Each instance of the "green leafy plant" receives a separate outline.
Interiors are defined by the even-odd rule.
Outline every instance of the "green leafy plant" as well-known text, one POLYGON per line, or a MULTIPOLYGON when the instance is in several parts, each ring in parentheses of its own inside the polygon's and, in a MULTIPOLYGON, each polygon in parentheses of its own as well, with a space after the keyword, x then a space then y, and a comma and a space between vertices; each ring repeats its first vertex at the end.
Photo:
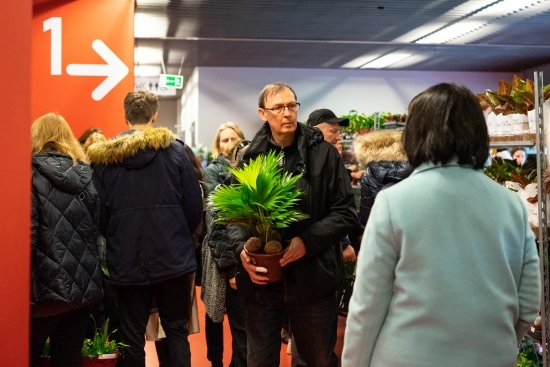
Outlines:
POLYGON ((41 355, 45 357, 50 356, 50 339, 48 338, 45 344, 41 355))
POLYGON ((493 157, 489 166, 485 167, 484 174, 499 184, 503 184, 507 181, 511 181, 519 183, 522 188, 531 183, 536 182, 537 174, 536 169, 518 165, 516 160, 507 160, 500 157, 493 157))
POLYGON ((302 176, 301 174, 293 176, 289 173, 283 172, 279 165, 283 154, 277 154, 272 150, 266 155, 260 155, 241 168, 227 168, 239 183, 228 186, 220 186, 210 195, 210 203, 216 212, 216 222, 224 224, 235 223, 249 228, 253 237, 245 245, 248 251, 262 253, 275 253, 281 251, 280 237, 276 229, 287 227, 290 223, 302 220, 309 217, 294 207, 303 191, 296 187, 296 183, 302 176), (276 251, 274 242, 279 242, 280 249, 276 251), (253 243, 255 241, 256 251, 251 251, 253 243))
POLYGON ((543 360, 542 356, 539 352, 540 345, 527 337, 525 337, 520 341, 520 346, 518 352, 517 363, 517 367, 536 367, 543 366, 543 360))
MULTIPOLYGON (((349 121, 349 125, 346 127, 342 127, 342 131, 348 133, 352 133, 359 132, 363 130, 370 130, 374 129, 375 124, 376 114, 374 113, 368 116, 364 113, 359 114, 356 110, 351 110, 349 114, 340 116, 342 118, 347 118, 349 121)), ((389 112, 379 112, 379 120, 380 128, 384 128, 385 121, 394 116, 389 112)))
POLYGON ((112 340, 109 340, 110 335, 117 330, 113 330, 110 334, 108 331, 108 326, 109 320, 107 319, 103 327, 103 329, 97 328, 92 340, 87 337, 84 341, 82 348, 82 355, 87 356, 91 358, 104 354, 112 354, 120 350, 121 348, 128 347, 128 345, 112 340))
MULTIPOLYGON (((488 91, 477 95, 483 110, 490 108, 496 114, 502 113, 506 115, 516 113, 525 114, 534 108, 535 104, 534 89, 535 91, 534 83, 528 79, 524 80, 515 74, 511 82, 500 80, 497 92, 488 91)), ((546 100, 550 99, 550 83, 543 88, 543 99, 546 100)))
POLYGON ((341 118, 347 118, 349 121, 349 125, 345 129, 349 132, 356 132, 360 130, 365 130, 374 128, 374 117, 372 116, 367 117, 365 113, 360 114, 355 110, 351 110, 348 115, 341 116, 341 118))

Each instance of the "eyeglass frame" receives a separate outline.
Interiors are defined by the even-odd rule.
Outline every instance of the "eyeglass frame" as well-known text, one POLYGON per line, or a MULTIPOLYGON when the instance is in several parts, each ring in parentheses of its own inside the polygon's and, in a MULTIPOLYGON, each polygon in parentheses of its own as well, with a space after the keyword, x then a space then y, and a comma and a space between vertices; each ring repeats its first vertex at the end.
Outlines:
POLYGON ((295 106, 287 105, 282 106, 278 106, 274 108, 261 108, 264 110, 270 111, 272 114, 277 115, 284 113, 284 110, 288 108, 289 112, 297 112, 299 109, 301 104, 298 102, 294 102, 295 104, 295 106), (279 110, 279 112, 276 111, 279 110))

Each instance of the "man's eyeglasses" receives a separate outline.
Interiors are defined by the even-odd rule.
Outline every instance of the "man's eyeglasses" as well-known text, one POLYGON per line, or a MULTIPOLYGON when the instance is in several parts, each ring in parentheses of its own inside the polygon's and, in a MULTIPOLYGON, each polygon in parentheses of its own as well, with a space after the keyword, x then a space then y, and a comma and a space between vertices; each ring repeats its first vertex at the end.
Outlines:
POLYGON ((289 112, 295 112, 299 110, 300 104, 300 103, 295 102, 297 103, 291 103, 287 105, 283 106, 278 106, 271 108, 264 108, 262 109, 267 110, 273 113, 278 115, 283 113, 285 109, 286 108, 287 108, 289 112))

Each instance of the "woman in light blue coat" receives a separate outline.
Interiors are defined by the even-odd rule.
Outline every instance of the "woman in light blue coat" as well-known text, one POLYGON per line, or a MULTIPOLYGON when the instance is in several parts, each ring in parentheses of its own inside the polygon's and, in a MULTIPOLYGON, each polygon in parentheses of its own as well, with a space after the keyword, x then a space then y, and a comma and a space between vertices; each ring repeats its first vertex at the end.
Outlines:
POLYGON ((342 367, 423 367, 516 366, 517 344, 537 315, 540 303, 540 283, 539 262, 533 233, 528 223, 526 210, 518 195, 493 182, 481 172, 489 151, 487 130, 483 114, 475 96, 468 89, 452 84, 439 84, 418 95, 411 101, 403 139, 405 151, 415 170, 409 178, 378 194, 365 230, 357 266, 356 281, 347 319, 342 362, 342 367))

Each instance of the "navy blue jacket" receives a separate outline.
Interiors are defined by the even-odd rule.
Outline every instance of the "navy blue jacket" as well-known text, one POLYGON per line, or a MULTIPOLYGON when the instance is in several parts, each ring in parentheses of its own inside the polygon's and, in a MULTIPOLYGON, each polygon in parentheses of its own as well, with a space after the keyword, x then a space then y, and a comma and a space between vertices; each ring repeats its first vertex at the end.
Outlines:
POLYGON ((201 221, 203 205, 201 191, 197 177, 181 142, 174 140, 172 134, 167 128, 150 128, 122 133, 110 141, 95 144, 90 147, 88 153, 94 165, 94 181, 100 197, 100 230, 106 239, 107 261, 110 282, 119 285, 145 285, 152 284, 193 272, 197 267, 192 236, 201 221))

